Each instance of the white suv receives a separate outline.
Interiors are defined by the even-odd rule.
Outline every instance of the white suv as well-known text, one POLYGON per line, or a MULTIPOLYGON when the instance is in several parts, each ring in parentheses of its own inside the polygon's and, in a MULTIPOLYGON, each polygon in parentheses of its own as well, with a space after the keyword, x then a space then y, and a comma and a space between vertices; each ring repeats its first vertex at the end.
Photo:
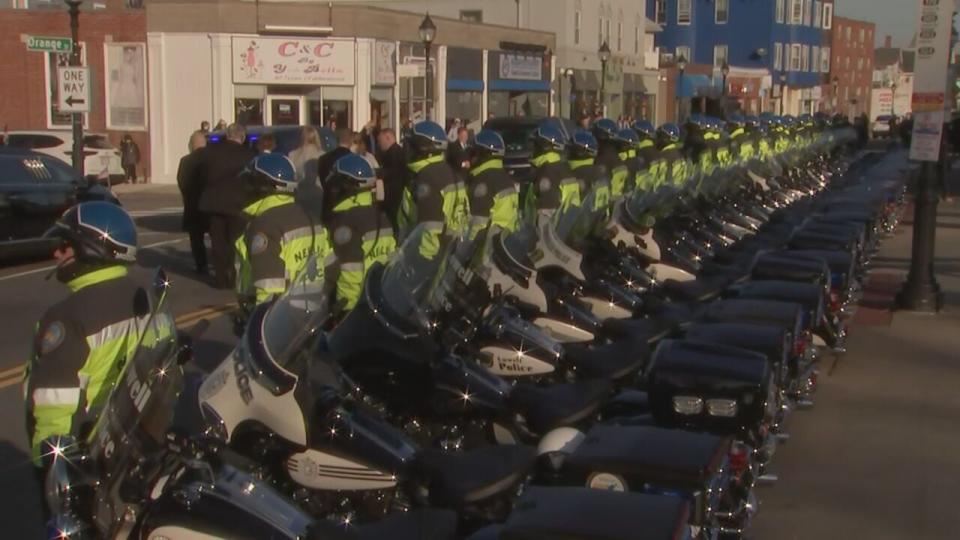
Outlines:
MULTIPOLYGON (((83 138, 84 174, 105 180, 109 179, 111 184, 122 182, 124 177, 119 150, 111 144, 107 136, 103 134, 85 133, 83 138)), ((55 157, 68 164, 72 164, 73 137, 71 132, 57 131, 11 131, 3 139, 7 146, 29 149, 55 157)))

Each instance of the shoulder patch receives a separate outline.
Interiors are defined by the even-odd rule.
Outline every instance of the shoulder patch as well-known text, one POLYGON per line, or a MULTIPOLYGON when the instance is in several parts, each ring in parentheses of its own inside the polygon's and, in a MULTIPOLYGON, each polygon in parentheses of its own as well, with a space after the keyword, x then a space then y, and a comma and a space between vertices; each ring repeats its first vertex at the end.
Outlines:
POLYGON ((423 182, 419 182, 416 187, 415 196, 418 200, 426 197, 430 194, 430 186, 423 182))
POLYGON ((260 232, 253 236, 250 242, 250 251, 252 255, 256 255, 262 253, 267 249, 268 243, 268 239, 264 233, 260 232))
POLYGON ((486 196, 488 192, 488 185, 484 182, 480 182, 475 185, 473 192, 473 196, 476 198, 480 198, 486 196))
POLYGON ((540 192, 547 192, 551 190, 552 185, 552 181, 549 177, 545 177, 540 180, 538 187, 540 192))
POLYGON ((333 239, 335 244, 340 245, 345 245, 351 240, 353 235, 352 230, 349 226, 342 225, 335 230, 333 234, 333 239))
POLYGON ((56 321, 47 325, 41 338, 40 343, 40 354, 47 354, 57 349, 63 342, 65 338, 65 328, 62 322, 56 321))

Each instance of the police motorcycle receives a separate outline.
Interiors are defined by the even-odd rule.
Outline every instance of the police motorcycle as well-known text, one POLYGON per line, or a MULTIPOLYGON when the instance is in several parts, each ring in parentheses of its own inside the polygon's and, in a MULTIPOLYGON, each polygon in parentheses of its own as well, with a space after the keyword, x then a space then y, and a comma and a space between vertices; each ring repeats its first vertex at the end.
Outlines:
MULTIPOLYGON (((244 336, 233 352, 205 380, 199 390, 200 409, 212 435, 228 442, 230 448, 250 459, 251 473, 270 482, 310 514, 353 523, 372 521, 395 511, 432 506, 456 510, 465 529, 504 518, 534 465, 536 450, 525 446, 488 446, 466 449, 439 433, 433 438, 455 452, 417 445, 417 418, 410 416, 408 425, 392 425, 383 414, 393 414, 357 381, 352 380, 330 352, 345 340, 372 342, 394 333, 403 336, 410 326, 391 327, 403 318, 389 318, 398 287, 423 286, 413 265, 445 259, 446 250, 429 257, 414 257, 431 234, 421 227, 409 236, 393 265, 372 271, 357 309, 373 319, 357 334, 350 315, 328 335, 323 330, 329 314, 327 294, 309 272, 297 280, 283 296, 254 310, 244 336), (389 288, 380 289, 381 280, 373 276, 386 274, 389 288), (362 309, 361 304, 373 301, 373 309, 362 309)), ((420 365, 409 369, 430 377, 430 397, 418 397, 421 404, 436 407, 437 414, 462 413, 468 420, 473 407, 484 411, 503 403, 507 384, 453 357, 444 356, 412 359, 420 365)), ((407 365, 391 371, 381 361, 386 377, 400 376, 407 365)), ((377 358, 368 358, 370 366, 377 363, 377 358)))
POLYGON ((189 336, 178 336, 165 301, 169 283, 162 270, 155 275, 153 307, 146 294, 137 300, 143 313, 140 340, 92 430, 82 438, 60 437, 47 441, 45 494, 52 517, 47 527, 48 539, 139 538, 194 539, 198 538, 351 539, 406 538, 452 540, 455 536, 456 514, 430 509, 392 517, 374 526, 345 530, 340 523, 315 520, 256 476, 246 473, 246 460, 211 438, 187 438, 174 420, 174 413, 183 385, 183 366, 192 356, 189 336))

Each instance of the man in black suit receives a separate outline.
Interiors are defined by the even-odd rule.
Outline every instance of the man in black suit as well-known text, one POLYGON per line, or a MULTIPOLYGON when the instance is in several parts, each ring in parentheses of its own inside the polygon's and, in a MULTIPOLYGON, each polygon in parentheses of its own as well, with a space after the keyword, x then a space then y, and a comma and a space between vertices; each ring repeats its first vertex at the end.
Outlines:
POLYGON ((338 147, 320 156, 317 163, 317 177, 314 185, 309 185, 306 178, 298 189, 298 200, 302 201, 310 214, 317 218, 317 210, 321 213, 320 219, 325 223, 333 208, 328 208, 322 194, 327 192, 326 180, 338 159, 352 152, 351 147, 353 143, 353 134, 349 129, 337 130, 338 147))
POLYGON ((387 128, 381 130, 377 137, 379 151, 377 158, 381 166, 381 176, 384 187, 384 199, 382 205, 384 211, 390 220, 396 234, 399 233, 397 217, 400 208, 404 190, 408 186, 411 175, 404 150, 398 143, 394 130, 387 128))
POLYGON ((207 231, 207 217, 198 209, 200 197, 203 191, 205 178, 198 173, 201 163, 202 151, 206 144, 206 138, 204 132, 196 131, 191 136, 188 146, 190 152, 180 160, 177 176, 178 186, 182 196, 183 204, 182 230, 188 232, 191 250, 197 273, 203 275, 208 274, 208 265, 206 249, 204 242, 204 235, 207 231))
POLYGON ((234 242, 243 232, 244 222, 243 213, 244 195, 239 175, 256 154, 253 150, 244 145, 247 130, 240 124, 230 124, 226 130, 226 137, 223 142, 207 146, 199 158, 200 162, 199 171, 205 183, 199 202, 199 210, 208 215, 216 286, 224 289, 233 288, 235 281, 234 258, 234 242))
POLYGON ((466 178, 470 165, 469 144, 468 146, 469 132, 465 127, 460 127, 457 132, 457 140, 453 142, 448 146, 447 155, 447 160, 453 170, 463 178, 466 178))

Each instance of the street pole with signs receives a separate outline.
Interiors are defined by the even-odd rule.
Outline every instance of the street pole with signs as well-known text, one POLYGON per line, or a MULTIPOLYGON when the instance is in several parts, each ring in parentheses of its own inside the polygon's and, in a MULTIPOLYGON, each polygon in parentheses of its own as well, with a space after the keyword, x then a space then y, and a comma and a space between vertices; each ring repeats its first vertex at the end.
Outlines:
POLYGON ((433 78, 431 56, 431 46, 436 36, 437 28, 428 14, 426 14, 419 28, 419 35, 425 47, 425 96, 424 113, 426 120, 432 120, 431 110, 433 105, 433 78))
MULTIPOLYGON (((69 10, 72 47, 70 59, 70 65, 74 67, 81 66, 81 53, 79 43, 79 8, 82 2, 81 0, 65 0, 69 10)), ((72 133, 73 137, 72 158, 72 165, 82 176, 84 173, 83 134, 83 117, 82 113, 74 112, 72 115, 72 133)))
POLYGON ((611 51, 606 41, 604 41, 599 48, 598 53, 601 63, 600 99, 600 113, 604 118, 606 115, 606 107, 605 86, 606 80, 607 64, 611 56, 611 51))
POLYGON ((914 93, 912 98, 914 126, 909 157, 922 162, 921 176, 916 193, 911 267, 906 282, 898 297, 899 307, 909 310, 936 313, 942 307, 942 294, 933 272, 939 195, 937 187, 938 174, 945 174, 941 169, 946 158, 943 143, 950 41, 954 6, 954 0, 914 0, 919 6, 919 29, 917 36, 914 93))

